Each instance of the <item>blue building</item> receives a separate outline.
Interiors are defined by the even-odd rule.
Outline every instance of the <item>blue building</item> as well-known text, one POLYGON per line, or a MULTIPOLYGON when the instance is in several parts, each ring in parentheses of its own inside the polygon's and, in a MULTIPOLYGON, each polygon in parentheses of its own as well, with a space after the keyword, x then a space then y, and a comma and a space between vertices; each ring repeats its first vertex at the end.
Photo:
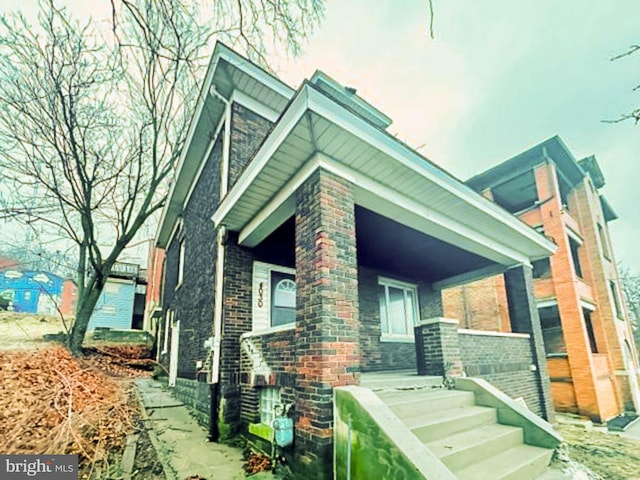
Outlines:
POLYGON ((63 278, 48 272, 40 271, 23 271, 15 269, 0 270, 0 296, 9 303, 10 308, 17 312, 51 314, 56 314, 56 306, 59 302, 63 284, 63 278))

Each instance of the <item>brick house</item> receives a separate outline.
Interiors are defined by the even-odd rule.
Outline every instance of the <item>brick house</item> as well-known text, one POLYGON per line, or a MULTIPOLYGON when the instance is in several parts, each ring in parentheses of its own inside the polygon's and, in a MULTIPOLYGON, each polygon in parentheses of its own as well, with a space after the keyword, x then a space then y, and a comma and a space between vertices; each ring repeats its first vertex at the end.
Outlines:
MULTIPOLYGON (((466 184, 494 201, 554 241, 559 248, 553 257, 533 262, 536 300, 544 338, 553 398, 556 410, 586 415, 597 421, 605 421, 626 411, 639 411, 640 395, 638 388, 638 356, 632 334, 632 327, 623 302, 616 264, 609 236, 608 223, 618 218, 601 191, 605 180, 594 156, 577 161, 560 138, 554 137, 499 165, 470 179, 466 184)), ((445 291, 443 298, 445 314, 462 320, 467 328, 509 331, 510 327, 503 276, 497 276, 445 291)))
POLYGON ((160 359, 169 365, 169 381, 177 396, 191 403, 211 429, 211 437, 225 439, 241 433, 257 440, 269 440, 275 405, 290 405, 295 425, 294 447, 284 453, 299 478, 330 478, 332 469, 333 386, 358 385, 370 372, 418 370, 425 374, 443 375, 445 360, 460 361, 495 379, 522 378, 524 382, 504 382, 511 396, 524 396, 531 409, 545 418, 553 418, 542 338, 533 292, 531 263, 549 257, 556 245, 389 134, 390 119, 349 89, 319 71, 295 90, 220 43, 216 45, 156 239, 157 248, 165 250, 159 340, 160 359), (428 351, 433 334, 442 345, 458 335, 454 320, 443 319, 441 289, 504 271, 515 359, 505 367, 495 353, 500 338, 464 331, 459 338, 463 358, 448 358, 449 350, 428 351), (483 365, 480 352, 494 363, 483 365))

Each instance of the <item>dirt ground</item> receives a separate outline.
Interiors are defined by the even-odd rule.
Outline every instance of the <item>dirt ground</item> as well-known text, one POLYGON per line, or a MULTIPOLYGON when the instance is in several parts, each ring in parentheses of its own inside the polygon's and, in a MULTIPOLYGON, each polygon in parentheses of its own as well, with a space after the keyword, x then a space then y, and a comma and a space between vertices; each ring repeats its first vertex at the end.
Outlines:
POLYGON ((0 349, 5 350, 12 349, 35 348, 41 347, 49 344, 43 340, 43 334, 54 334, 64 331, 63 323, 59 317, 42 315, 0 311, 0 349))
MULTIPOLYGON (((94 352, 86 361, 81 361, 78 373, 84 369, 91 371, 99 370, 107 376, 106 382, 114 381, 129 393, 129 400, 124 402, 129 404, 131 415, 129 431, 119 433, 123 437, 120 441, 114 440, 113 444, 123 446, 109 449, 108 458, 103 458, 98 464, 89 466, 84 462, 78 476, 82 479, 100 479, 123 478, 121 464, 125 434, 137 434, 136 453, 131 478, 135 480, 164 480, 163 468, 151 443, 146 429, 137 412, 139 404, 134 394, 133 380, 137 377, 134 369, 110 364, 108 358, 99 359, 94 352)), ((23 356, 25 352, 32 352, 43 350, 39 357, 43 363, 55 357, 51 354, 54 344, 44 341, 43 335, 59 333, 65 329, 60 318, 11 312, 0 312, 0 356, 5 359, 0 363, 0 375, 4 386, 15 385, 15 389, 10 388, 0 389, 0 404, 12 405, 16 400, 10 397, 20 391, 27 392, 14 371, 10 368, 10 364, 23 356)), ((33 450, 39 448, 37 442, 29 443, 25 438, 44 435, 41 421, 30 424, 26 421, 21 430, 0 431, 0 442, 5 450, 15 453, 46 453, 33 450), (3 435, 9 435, 15 440, 7 442, 3 435)), ((38 399, 34 398, 31 406, 43 411, 49 409, 49 404, 36 405, 38 399)), ((50 424, 47 428, 59 428, 53 416, 50 424)), ((147 371, 140 371, 141 376, 149 375, 147 371)))
POLYGON ((561 425, 556 428, 563 437, 568 447, 568 452, 571 459, 587 467, 599 477, 592 477, 608 480, 640 480, 640 441, 621 437, 617 435, 597 430, 588 431, 583 428, 570 425, 561 425))

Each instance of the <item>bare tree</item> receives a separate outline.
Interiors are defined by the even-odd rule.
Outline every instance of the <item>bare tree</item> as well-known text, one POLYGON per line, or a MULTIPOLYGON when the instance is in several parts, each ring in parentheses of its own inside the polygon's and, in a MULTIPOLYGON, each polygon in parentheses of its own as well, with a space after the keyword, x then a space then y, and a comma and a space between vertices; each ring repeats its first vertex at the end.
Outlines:
POLYGON ((322 14, 322 0, 216 0, 211 7, 213 20, 201 26, 195 2, 176 0, 111 0, 110 26, 106 31, 91 20, 82 25, 51 0, 42 0, 37 25, 31 26, 20 13, 2 19, 0 27, 0 175, 2 195, 0 218, 13 218, 29 224, 47 225, 51 234, 63 235, 77 246, 78 301, 75 321, 69 336, 69 349, 79 355, 89 320, 114 263, 144 224, 164 206, 168 184, 184 146, 190 115, 197 98, 203 55, 215 37, 241 44, 253 58, 265 58, 265 39, 284 44, 295 53, 301 39, 310 32, 322 14))
MULTIPOLYGON (((640 123, 640 108, 636 108, 631 111, 623 114, 619 118, 612 120, 606 120, 605 123, 615 123, 624 121, 629 120, 633 120, 636 124, 640 123)), ((640 45, 631 45, 627 51, 621 54, 615 56, 610 59, 612 61, 620 60, 620 59, 636 54, 640 51, 640 45)), ((640 92, 640 84, 634 87, 632 91, 640 92)))
POLYGON ((621 284, 627 306, 630 313, 633 326, 634 336, 638 348, 640 348, 640 276, 632 274, 630 270, 623 266, 619 266, 619 271, 621 284))

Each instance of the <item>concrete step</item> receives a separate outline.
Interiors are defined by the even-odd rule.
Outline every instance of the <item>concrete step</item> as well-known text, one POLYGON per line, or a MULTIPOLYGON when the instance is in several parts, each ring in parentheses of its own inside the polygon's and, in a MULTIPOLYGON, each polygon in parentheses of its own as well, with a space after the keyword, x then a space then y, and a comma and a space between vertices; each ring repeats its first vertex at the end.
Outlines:
POLYGON ((512 448, 523 444, 523 432, 521 428, 492 424, 478 427, 474 429, 445 437, 441 439, 427 443, 426 446, 439 457, 442 462, 453 471, 461 470, 468 466, 512 448))
POLYGON ((497 423, 497 415, 495 409, 475 406, 458 408, 433 412, 429 412, 407 417, 401 419, 406 426, 424 443, 431 442, 462 431, 469 430, 475 427, 497 423))
POLYGON ((421 389, 423 390, 385 392, 378 395, 385 404, 401 418, 415 415, 416 412, 432 412, 475 405, 475 398, 472 392, 437 389, 421 389))
POLYGON ((440 387, 442 383, 442 377, 428 376, 418 376, 415 372, 402 371, 398 372, 391 372, 369 373, 363 374, 361 378, 361 386, 368 388, 374 391, 387 391, 397 389, 409 389, 432 388, 440 387))
POLYGON ((452 470, 459 480, 533 480, 543 473, 550 462, 553 450, 541 448, 528 445, 521 445, 509 449, 497 455, 489 457, 482 461, 468 466, 458 471, 452 470))

